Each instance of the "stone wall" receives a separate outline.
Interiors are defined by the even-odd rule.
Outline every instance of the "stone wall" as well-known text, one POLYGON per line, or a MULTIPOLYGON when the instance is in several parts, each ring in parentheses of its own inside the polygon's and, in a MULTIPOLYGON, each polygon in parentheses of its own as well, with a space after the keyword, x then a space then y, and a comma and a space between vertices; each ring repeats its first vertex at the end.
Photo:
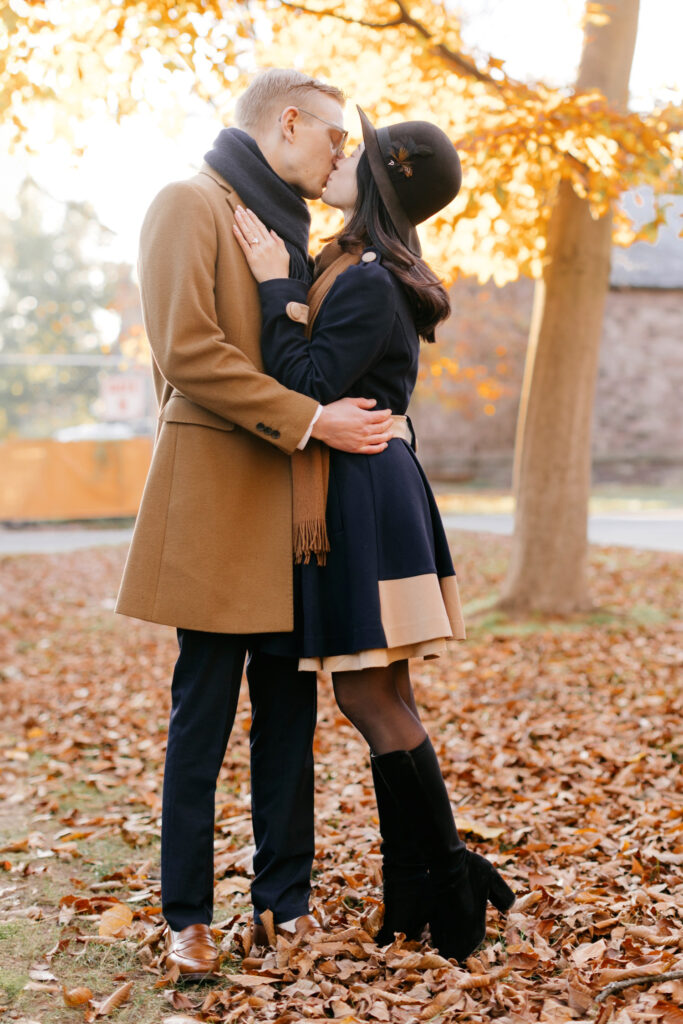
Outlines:
MULTIPOLYGON (((457 378, 430 375, 418 385, 410 411, 418 434, 420 458, 433 479, 473 480, 502 487, 510 487, 516 422, 533 296, 533 282, 525 280, 500 288, 463 279, 452 290, 453 315, 439 335, 439 349, 459 366, 457 378), (491 403, 476 395, 476 384, 489 374, 502 384, 503 394, 493 402, 495 413, 489 416, 491 403)), ((608 294, 598 376, 593 437, 593 474, 596 482, 621 481, 683 485, 683 291, 655 289, 612 289, 608 294)), ((430 352, 425 352, 423 362, 428 367, 430 352)))

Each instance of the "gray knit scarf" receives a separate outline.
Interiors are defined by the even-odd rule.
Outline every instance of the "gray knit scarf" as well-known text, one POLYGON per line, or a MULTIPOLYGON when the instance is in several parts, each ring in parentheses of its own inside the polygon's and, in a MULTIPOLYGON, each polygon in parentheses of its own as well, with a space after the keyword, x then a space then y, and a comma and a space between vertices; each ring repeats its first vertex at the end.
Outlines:
POLYGON ((246 205, 262 220, 268 229, 273 229, 283 238, 290 255, 290 277, 310 283, 312 276, 308 248, 310 224, 310 215, 304 199, 271 168, 254 139, 242 130, 233 127, 221 130, 212 147, 205 155, 205 161, 232 186, 246 205))

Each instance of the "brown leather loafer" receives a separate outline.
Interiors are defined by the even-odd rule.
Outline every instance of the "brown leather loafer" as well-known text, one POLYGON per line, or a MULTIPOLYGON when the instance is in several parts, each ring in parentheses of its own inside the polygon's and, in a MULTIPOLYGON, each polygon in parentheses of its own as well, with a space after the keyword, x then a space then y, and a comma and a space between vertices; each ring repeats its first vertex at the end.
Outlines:
MULTIPOLYGON (((304 936, 316 930, 320 930, 320 925, 316 918, 309 914, 300 917, 296 919, 295 928, 294 932, 284 929, 277 925, 275 927, 275 931, 277 935, 281 935, 290 941, 300 936, 304 936)), ((252 944, 256 946, 267 946, 270 944, 265 927, 262 924, 254 922, 253 927, 252 944)))
POLYGON ((196 981, 218 976, 219 960, 219 953, 208 924, 193 924, 177 932, 169 927, 167 931, 168 950, 165 956, 165 967, 178 966, 181 980, 196 981))

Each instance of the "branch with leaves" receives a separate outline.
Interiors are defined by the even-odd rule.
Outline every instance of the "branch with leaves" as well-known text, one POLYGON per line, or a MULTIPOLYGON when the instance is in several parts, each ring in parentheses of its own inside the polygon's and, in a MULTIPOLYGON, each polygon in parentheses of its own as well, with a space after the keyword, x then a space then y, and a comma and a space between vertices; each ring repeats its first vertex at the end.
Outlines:
MULTIPOLYGON (((435 0, 416 6, 409 0, 281 0, 182 0, 172 6, 163 0, 62 0, 58 8, 47 0, 35 0, 20 13, 0 0, 0 123, 9 126, 15 144, 35 148, 33 109, 53 110, 55 134, 67 137, 77 151, 82 122, 94 114, 118 120, 148 108, 160 117, 160 102, 183 124, 172 104, 174 82, 188 83, 229 124, 234 97, 250 80, 246 72, 235 78, 236 69, 253 65, 302 67, 307 73, 335 82, 381 123, 396 119, 430 118, 441 124, 463 155, 464 187, 456 202, 422 230, 425 253, 448 281, 463 272, 501 285, 523 274, 538 277, 542 272, 550 212, 559 181, 565 177, 598 218, 611 208, 615 213, 615 236, 621 244, 654 237, 662 218, 658 214, 638 233, 617 204, 622 193, 635 185, 651 184, 656 196, 683 189, 679 157, 683 156, 681 110, 668 108, 645 114, 612 110, 599 93, 579 93, 515 81, 504 73, 504 61, 491 57, 476 60, 463 48, 457 16, 435 0)), ((316 214, 314 240, 337 226, 328 215, 316 214)))
MULTIPOLYGON (((330 8, 316 8, 286 0, 281 0, 283 7, 320 18, 330 17, 349 24, 356 24, 370 29, 383 30, 406 26, 414 30, 423 39, 431 44, 432 53, 439 56, 448 63, 459 73, 476 80, 500 88, 500 82, 495 80, 488 72, 480 70, 471 58, 436 39, 435 34, 425 23, 412 15, 402 0, 392 0, 399 12, 397 16, 388 20, 378 21, 355 17, 346 13, 342 5, 330 8)), ((492 58, 490 63, 501 69, 503 63, 492 58)))

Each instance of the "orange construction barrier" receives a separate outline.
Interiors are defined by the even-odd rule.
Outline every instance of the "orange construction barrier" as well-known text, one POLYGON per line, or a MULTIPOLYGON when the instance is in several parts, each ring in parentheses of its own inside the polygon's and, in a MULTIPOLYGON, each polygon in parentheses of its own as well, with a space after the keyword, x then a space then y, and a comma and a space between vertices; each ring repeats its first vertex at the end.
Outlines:
POLYGON ((130 517, 136 515, 152 454, 153 438, 137 437, 123 440, 58 442, 54 440, 13 440, 0 443, 0 521, 24 521, 130 517))

